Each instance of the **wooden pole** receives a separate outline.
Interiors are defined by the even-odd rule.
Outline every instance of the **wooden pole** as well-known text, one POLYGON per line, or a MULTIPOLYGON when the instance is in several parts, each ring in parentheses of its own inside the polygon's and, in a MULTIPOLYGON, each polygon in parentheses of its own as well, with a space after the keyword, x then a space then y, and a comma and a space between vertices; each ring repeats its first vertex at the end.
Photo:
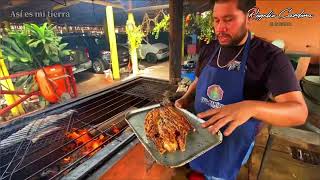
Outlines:
MULTIPOLYGON (((11 79, 7 79, 5 80, 1 80, 0 83, 1 88, 4 90, 14 91, 15 89, 13 83, 11 79)), ((2 57, 2 53, 0 48, 0 77, 5 77, 9 76, 9 73, 2 57)), ((4 97, 6 101, 8 106, 12 105, 13 104, 20 99, 19 98, 17 95, 15 95, 5 94, 4 97)), ((10 110, 13 116, 17 116, 21 115, 25 113, 23 108, 21 104, 20 104, 10 110)))
POLYGON ((181 54, 182 52, 181 59, 181 65, 184 65, 184 57, 185 59, 184 55, 184 51, 185 45, 184 47, 185 32, 185 27, 184 29, 185 23, 185 17, 183 17, 182 20, 182 42, 181 47, 182 45, 181 50, 181 54))
POLYGON ((169 75, 170 83, 175 84, 180 81, 181 68, 182 48, 182 29, 183 22, 182 24, 183 16, 183 0, 169 0, 169 13, 170 17, 169 34, 169 48, 170 46, 169 53, 169 75))
MULTIPOLYGON (((136 47, 132 47, 134 46, 130 44, 130 49, 129 47, 131 58, 133 74, 136 75, 139 73, 138 62, 137 54, 137 50, 136 47)), ((131 24, 131 28, 134 28, 135 26, 135 22, 133 13, 129 12, 128 15, 128 21, 127 21, 130 26, 131 24)))
MULTIPOLYGON (((139 69, 137 53, 137 49, 136 45, 130 44, 131 40, 129 40, 129 48, 131 59, 132 65, 133 75, 137 75, 139 73, 139 69)), ((133 9, 132 2, 132 0, 129 0, 128 3, 128 18, 127 22, 126 27, 127 30, 131 30, 136 27, 135 23, 134 16, 131 10, 133 9)), ((130 38, 129 35, 128 38, 130 38)))
POLYGON ((113 77, 115 80, 119 80, 120 78, 119 63, 117 49, 116 39, 114 27, 114 22, 113 11, 112 6, 106 6, 106 12, 107 24, 107 28, 109 40, 110 49, 112 66, 113 77))

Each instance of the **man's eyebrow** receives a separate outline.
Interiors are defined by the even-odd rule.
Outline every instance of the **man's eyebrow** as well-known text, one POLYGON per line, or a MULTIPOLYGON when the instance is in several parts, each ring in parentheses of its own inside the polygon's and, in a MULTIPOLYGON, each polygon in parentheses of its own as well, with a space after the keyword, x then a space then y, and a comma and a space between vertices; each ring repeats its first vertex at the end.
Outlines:
MULTIPOLYGON (((226 15, 222 17, 223 19, 226 18, 233 18, 235 16, 233 15, 226 15)), ((217 17, 213 17, 215 19, 219 19, 217 17)))
POLYGON ((221 18, 231 18, 235 16, 233 15, 226 15, 221 18))

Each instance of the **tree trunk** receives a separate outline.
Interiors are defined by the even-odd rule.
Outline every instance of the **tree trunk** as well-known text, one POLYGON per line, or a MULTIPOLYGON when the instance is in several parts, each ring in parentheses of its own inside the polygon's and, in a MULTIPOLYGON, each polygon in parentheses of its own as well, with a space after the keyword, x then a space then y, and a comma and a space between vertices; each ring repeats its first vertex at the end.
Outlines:
POLYGON ((170 17, 169 34, 169 69, 170 67, 169 73, 170 83, 175 84, 180 80, 181 69, 182 49, 182 32, 183 6, 183 0, 169 0, 169 13, 170 17))

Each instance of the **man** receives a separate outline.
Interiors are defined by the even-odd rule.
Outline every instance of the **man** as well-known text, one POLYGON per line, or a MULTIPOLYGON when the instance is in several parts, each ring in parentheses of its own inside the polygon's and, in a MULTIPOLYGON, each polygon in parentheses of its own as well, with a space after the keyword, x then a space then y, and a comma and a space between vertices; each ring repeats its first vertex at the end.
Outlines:
POLYGON ((302 95, 292 67, 287 56, 277 47, 257 37, 253 37, 248 29, 250 21, 247 11, 256 4, 249 0, 216 0, 213 10, 214 21, 214 25, 217 41, 213 41, 209 44, 202 47, 196 72, 197 77, 183 97, 177 100, 175 104, 177 107, 186 108, 193 100, 193 93, 195 93, 195 110, 199 118, 207 120, 202 126, 214 134, 220 129, 225 136, 222 143, 205 154, 190 163, 191 168, 204 174, 207 179, 235 179, 244 160, 250 153, 249 149, 253 144, 259 122, 264 122, 276 126, 294 126, 304 124, 308 113, 307 108, 302 95), (264 102, 270 92, 273 96, 275 102, 264 102))

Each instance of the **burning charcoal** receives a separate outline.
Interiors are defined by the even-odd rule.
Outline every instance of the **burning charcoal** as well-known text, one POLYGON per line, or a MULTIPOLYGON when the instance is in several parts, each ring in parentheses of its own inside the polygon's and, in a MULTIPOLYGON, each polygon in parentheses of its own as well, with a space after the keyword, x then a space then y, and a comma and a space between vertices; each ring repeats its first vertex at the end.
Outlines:
MULTIPOLYGON (((92 136, 87 129, 74 129, 74 131, 67 134, 66 133, 67 138, 74 140, 74 143, 69 143, 71 144, 75 144, 75 147, 71 149, 65 148, 63 149, 67 152, 69 152, 71 151, 79 146, 84 145, 83 147, 82 147, 73 154, 79 155, 79 157, 86 155, 92 156, 95 152, 101 149, 100 145, 104 144, 107 138, 108 137, 101 134, 98 138, 93 138, 92 136)), ((71 147, 72 147, 72 145, 68 146, 71 147)), ((75 158, 73 159, 77 159, 79 158, 75 158)))

